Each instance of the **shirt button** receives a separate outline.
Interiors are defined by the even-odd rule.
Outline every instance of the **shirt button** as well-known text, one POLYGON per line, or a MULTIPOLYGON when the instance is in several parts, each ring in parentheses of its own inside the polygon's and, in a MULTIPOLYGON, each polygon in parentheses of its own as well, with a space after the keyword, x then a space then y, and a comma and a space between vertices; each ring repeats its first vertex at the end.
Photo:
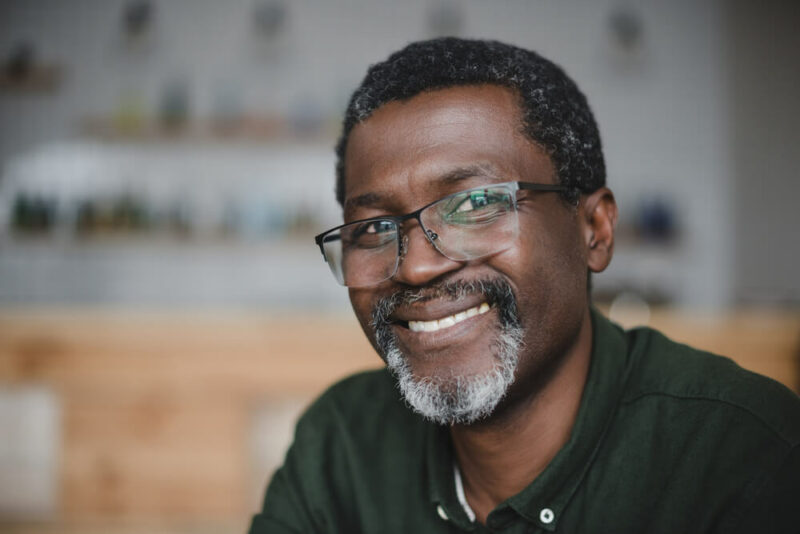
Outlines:
POLYGON ((540 512, 539 518, 541 522, 545 524, 549 524, 553 522, 554 518, 555 518, 554 513, 551 509, 547 508, 543 508, 540 512))
POLYGON ((446 521, 449 519, 445 511, 441 505, 437 505, 437 512, 440 517, 444 520, 446 521))

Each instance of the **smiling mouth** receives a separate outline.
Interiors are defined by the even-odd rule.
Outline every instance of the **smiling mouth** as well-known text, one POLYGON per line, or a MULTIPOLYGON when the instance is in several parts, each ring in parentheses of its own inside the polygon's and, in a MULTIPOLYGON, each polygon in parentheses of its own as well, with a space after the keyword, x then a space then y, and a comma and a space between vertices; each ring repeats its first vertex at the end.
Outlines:
POLYGON ((486 313, 492 308, 487 302, 483 302, 482 304, 459 312, 455 314, 429 321, 418 321, 408 320, 408 328, 413 332, 434 332, 451 327, 469 318, 486 313))

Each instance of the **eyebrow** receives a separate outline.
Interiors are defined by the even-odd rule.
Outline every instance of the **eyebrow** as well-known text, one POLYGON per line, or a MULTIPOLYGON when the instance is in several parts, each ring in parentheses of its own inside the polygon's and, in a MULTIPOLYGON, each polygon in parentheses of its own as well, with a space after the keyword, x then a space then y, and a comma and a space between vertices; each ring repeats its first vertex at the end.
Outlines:
MULTIPOLYGON (((451 170, 437 177, 433 181, 442 186, 449 186, 470 178, 482 176, 494 178, 498 175, 494 166, 489 163, 480 163, 459 167, 451 170)), ((345 205, 345 212, 365 207, 370 207, 380 203, 384 197, 377 193, 369 192, 346 200, 345 205)))

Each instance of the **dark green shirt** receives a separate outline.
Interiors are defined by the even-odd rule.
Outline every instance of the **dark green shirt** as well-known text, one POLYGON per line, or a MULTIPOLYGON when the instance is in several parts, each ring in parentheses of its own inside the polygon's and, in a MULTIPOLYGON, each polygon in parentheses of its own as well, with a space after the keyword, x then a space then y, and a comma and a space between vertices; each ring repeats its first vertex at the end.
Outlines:
POLYGON ((251 534, 280 533, 449 533, 462 532, 670 533, 716 532, 721 533, 800 532, 800 401, 794 393, 773 381, 741 369, 731 361, 672 342, 651 328, 624 331, 593 311, 594 341, 590 371, 571 438, 546 468, 529 486, 491 511, 486 525, 471 522, 457 498, 454 477, 454 458, 448 430, 425 421, 404 405, 392 377, 384 370, 355 375, 334 386, 311 406, 297 425, 295 438, 282 467, 275 474, 267 491, 263 511, 252 519, 251 534))

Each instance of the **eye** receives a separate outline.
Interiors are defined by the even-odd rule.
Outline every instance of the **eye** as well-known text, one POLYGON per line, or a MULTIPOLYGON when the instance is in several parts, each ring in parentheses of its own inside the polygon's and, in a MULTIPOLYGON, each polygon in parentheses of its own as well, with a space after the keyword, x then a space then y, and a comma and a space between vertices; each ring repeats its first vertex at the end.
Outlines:
POLYGON ((511 199, 509 193, 503 190, 495 189, 482 189, 467 192, 453 197, 449 200, 440 212, 444 221, 450 224, 467 225, 486 224, 491 223, 508 211, 511 207, 511 199))
POLYGON ((347 248, 354 247, 362 249, 372 249, 381 247, 396 240, 397 232, 397 226, 395 222, 391 220, 386 220, 376 219, 359 223, 355 223, 346 227, 342 230, 344 240, 347 248))
POLYGON ((486 190, 470 192, 467 197, 460 202, 454 211, 457 212, 465 212, 480 209, 497 202, 502 195, 496 195, 486 190))
POLYGON ((394 232, 396 227, 394 221, 380 220, 366 222, 361 228, 360 234, 384 234, 388 232, 394 232))

